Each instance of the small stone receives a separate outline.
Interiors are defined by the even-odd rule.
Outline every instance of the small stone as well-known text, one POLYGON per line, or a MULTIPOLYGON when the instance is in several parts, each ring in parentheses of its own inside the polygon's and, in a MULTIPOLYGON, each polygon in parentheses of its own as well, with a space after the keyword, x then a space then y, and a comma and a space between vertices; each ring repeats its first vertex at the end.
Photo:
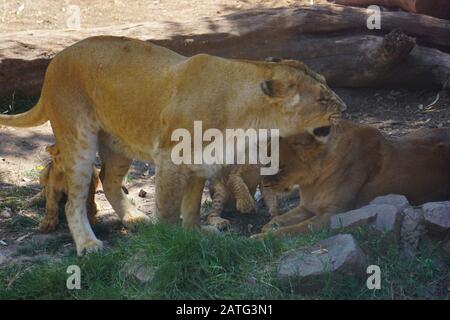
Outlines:
POLYGON ((283 286, 298 292, 314 290, 322 286, 330 276, 335 277, 346 275, 357 276, 359 277, 364 275, 367 264, 367 260, 365 255, 351 234, 339 234, 324 240, 306 249, 302 249, 291 252, 282 257, 279 264, 277 272, 277 277, 283 286))
POLYGON ((450 231, 450 201, 443 202, 432 202, 426 203, 422 206, 424 213, 424 220, 429 230, 433 232, 441 233, 445 232, 450 231))
POLYGON ((10 258, 2 253, 0 251, 0 266, 1 266, 9 262, 10 260, 10 258))
POLYGON ((138 253, 132 257, 130 261, 126 267, 126 274, 144 284, 150 283, 154 278, 159 268, 153 266, 149 266, 142 261, 143 260, 145 261, 143 253, 138 253))
POLYGON ((142 198, 145 198, 147 194, 148 193, 144 190, 142 188, 139 192, 138 196, 142 198))
POLYGON ((5 209, 0 212, 0 217, 3 218, 7 219, 12 217, 12 210, 10 208, 6 207, 5 209))
POLYGON ((410 204, 405 196, 401 195, 393 194, 388 194, 390 195, 381 196, 376 198, 369 203, 372 204, 387 204, 395 206, 399 211, 403 211, 405 209, 410 206, 410 204))

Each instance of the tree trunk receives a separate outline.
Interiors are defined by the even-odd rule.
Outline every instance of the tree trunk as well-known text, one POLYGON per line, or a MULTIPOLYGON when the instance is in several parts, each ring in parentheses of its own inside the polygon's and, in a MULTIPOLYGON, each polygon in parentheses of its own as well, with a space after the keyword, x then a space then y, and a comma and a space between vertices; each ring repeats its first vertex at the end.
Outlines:
POLYGON ((367 7, 371 5, 379 5, 389 7, 395 7, 400 8, 407 11, 415 13, 428 15, 443 19, 450 20, 450 1, 446 0, 329 0, 329 2, 333 2, 337 4, 348 5, 364 6, 367 7))
MULTIPOLYGON (((368 13, 364 9, 331 5, 329 6, 302 6, 294 8, 281 8, 245 11, 218 18, 188 21, 182 25, 174 25, 164 22, 149 22, 133 25, 117 26, 73 31, 67 30, 43 30, 0 34, 0 97, 14 94, 27 97, 39 95, 46 67, 53 56, 62 49, 86 37, 103 34, 132 37, 153 42, 188 56, 203 52, 231 58, 263 59, 270 56, 298 58, 304 60, 317 70, 329 76, 330 83, 337 86, 354 86, 369 85, 398 78, 398 74, 391 74, 388 78, 388 70, 397 64, 392 62, 404 59, 407 46, 400 45, 394 52, 398 57, 394 55, 384 62, 380 60, 372 67, 372 62, 378 59, 369 53, 373 46, 380 48, 382 39, 374 34, 385 34, 400 27, 408 34, 417 38, 417 42, 430 44, 450 50, 450 22, 439 19, 401 12, 386 12, 382 14, 381 30, 376 32, 366 28, 368 13), (350 74, 352 67, 364 74, 356 78, 350 74), (361 61, 360 65, 355 63, 355 57, 361 61), (380 72, 386 75, 383 80, 380 72), (340 77, 336 72, 343 72, 340 77), (367 37, 361 34, 372 34, 367 37), (336 57, 330 56, 331 51, 336 57), (349 34, 359 35, 349 37, 349 34), (343 58, 337 63, 339 57, 343 58)), ((441 76, 430 76, 434 69, 440 71, 447 66, 447 56, 438 51, 422 48, 416 53, 418 63, 432 63, 433 69, 421 71, 425 78, 434 80, 425 84, 429 86, 435 86, 442 82, 441 76), (426 52, 433 58, 425 57, 426 52)), ((414 80, 403 78, 403 84, 408 85, 414 80)), ((386 56, 385 49, 377 49, 381 56, 386 56)), ((398 84, 403 85, 399 79, 398 84)))

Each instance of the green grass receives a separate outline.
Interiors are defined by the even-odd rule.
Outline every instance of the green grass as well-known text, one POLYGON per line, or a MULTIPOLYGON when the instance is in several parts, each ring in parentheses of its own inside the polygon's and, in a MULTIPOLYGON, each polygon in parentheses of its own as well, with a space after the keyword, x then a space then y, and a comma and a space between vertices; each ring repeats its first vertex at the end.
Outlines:
MULTIPOLYGON (((367 229, 357 229, 352 232, 368 256, 369 263, 379 265, 382 272, 382 290, 368 290, 365 283, 366 279, 357 279, 353 277, 344 277, 338 282, 331 279, 310 295, 300 295, 282 290, 276 279, 276 267, 279 257, 285 252, 294 248, 307 246, 329 236, 326 230, 291 239, 277 239, 255 240, 233 235, 209 235, 196 231, 188 231, 176 226, 158 224, 154 226, 142 227, 137 234, 116 242, 114 249, 80 258, 72 256, 62 258, 57 261, 43 261, 30 265, 16 265, 0 270, 0 299, 220 299, 378 299, 410 299, 421 298, 430 299, 444 296, 448 286, 448 260, 444 271, 436 248, 426 246, 421 249, 417 259, 408 262, 401 258, 395 246, 389 245, 387 236, 374 237, 367 229), (157 271, 151 283, 142 284, 127 274, 127 266, 136 258, 142 264, 157 271), (80 266, 82 290, 66 290, 67 267, 74 264, 80 266)), ((58 249, 57 242, 53 247, 42 249, 47 253, 58 249)))

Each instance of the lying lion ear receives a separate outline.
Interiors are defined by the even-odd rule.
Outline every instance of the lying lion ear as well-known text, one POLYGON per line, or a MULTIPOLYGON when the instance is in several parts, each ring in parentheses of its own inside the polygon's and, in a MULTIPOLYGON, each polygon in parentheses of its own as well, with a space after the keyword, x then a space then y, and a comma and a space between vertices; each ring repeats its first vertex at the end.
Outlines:
POLYGON ((274 97, 274 88, 272 79, 267 81, 262 81, 260 84, 260 86, 262 90, 264 93, 265 94, 270 97, 274 97))
POLYGON ((261 88, 264 93, 265 94, 270 97, 282 97, 286 95, 287 91, 287 86, 282 81, 278 80, 268 80, 260 82, 260 86, 261 88))

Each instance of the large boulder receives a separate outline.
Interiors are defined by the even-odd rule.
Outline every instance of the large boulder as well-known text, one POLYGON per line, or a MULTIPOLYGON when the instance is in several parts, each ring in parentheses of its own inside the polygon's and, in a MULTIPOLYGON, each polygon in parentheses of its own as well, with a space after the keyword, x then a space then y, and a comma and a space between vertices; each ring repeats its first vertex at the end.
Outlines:
POLYGON ((410 207, 410 203, 404 195, 392 194, 388 194, 390 195, 380 196, 371 201, 370 204, 387 204, 392 205, 398 208, 398 210, 402 211, 408 207, 410 207))
POLYGON ((400 244, 401 248, 402 256, 407 259, 413 259, 416 255, 420 239, 422 238, 424 232, 423 223, 423 211, 419 208, 411 208, 406 208, 403 212, 403 220, 401 228, 400 239, 400 244))
POLYGON ((332 216, 330 226, 331 230, 338 230, 342 228, 352 228, 364 225, 370 225, 381 232, 388 231, 392 231, 399 232, 401 223, 401 210, 396 206, 389 204, 370 204, 361 208, 332 216))
POLYGON ((422 206, 424 214, 423 213, 424 221, 428 229, 432 232, 441 233, 446 233, 450 232, 450 201, 446 201, 444 202, 431 202, 427 203, 422 206))
POLYGON ((282 257, 279 264, 277 272, 277 277, 283 287, 292 290, 299 292, 306 292, 318 289, 324 285, 327 280, 338 278, 344 276, 352 276, 361 277, 365 272, 367 265, 367 260, 365 255, 351 234, 339 234, 322 241, 306 249, 300 249, 289 253, 282 257))

